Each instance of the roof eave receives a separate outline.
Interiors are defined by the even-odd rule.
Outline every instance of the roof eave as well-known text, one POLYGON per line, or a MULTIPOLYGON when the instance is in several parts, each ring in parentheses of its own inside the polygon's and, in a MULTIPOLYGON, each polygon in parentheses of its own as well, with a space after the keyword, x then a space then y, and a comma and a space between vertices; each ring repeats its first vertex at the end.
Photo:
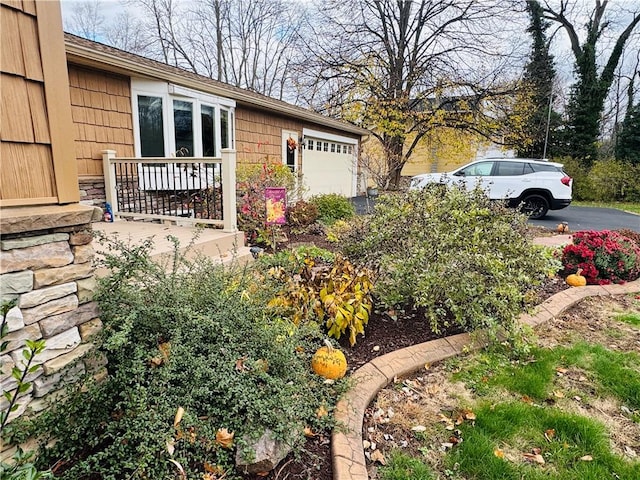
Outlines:
POLYGON ((154 79, 160 79, 186 87, 233 99, 238 103, 260 109, 278 112, 284 115, 291 116, 317 124, 351 133, 361 137, 370 134, 365 129, 310 111, 264 96, 258 100, 249 93, 245 93, 240 89, 230 89, 210 84, 203 84, 195 79, 153 67, 149 65, 135 62, 127 58, 64 41, 68 61, 80 65, 94 67, 129 76, 139 76, 154 79))

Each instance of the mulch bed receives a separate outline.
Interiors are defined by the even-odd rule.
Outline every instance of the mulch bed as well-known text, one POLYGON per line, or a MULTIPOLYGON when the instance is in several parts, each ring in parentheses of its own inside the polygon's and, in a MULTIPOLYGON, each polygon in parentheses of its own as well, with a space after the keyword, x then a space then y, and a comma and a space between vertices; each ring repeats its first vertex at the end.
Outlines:
MULTIPOLYGON (((340 343, 347 359, 350 373, 375 358, 398 349, 451 335, 460 332, 455 330, 445 331, 434 335, 425 321, 415 317, 410 321, 406 321, 408 316, 394 320, 385 312, 373 311, 365 330, 365 336, 358 336, 356 345, 349 347, 347 339, 341 339, 340 343)), ((281 465, 265 477, 247 477, 247 480, 265 479, 270 480, 332 480, 332 473, 329 435, 321 435, 307 440, 304 450, 297 459, 292 454, 284 460, 281 465)), ((335 245, 327 241, 323 235, 293 235, 288 233, 287 242, 278 245, 278 250, 301 245, 313 245, 330 250, 335 250, 335 245)), ((538 302, 541 302, 552 295, 568 287, 561 279, 554 277, 537 289, 538 302)), ((536 236, 544 233, 536 231, 536 236)))

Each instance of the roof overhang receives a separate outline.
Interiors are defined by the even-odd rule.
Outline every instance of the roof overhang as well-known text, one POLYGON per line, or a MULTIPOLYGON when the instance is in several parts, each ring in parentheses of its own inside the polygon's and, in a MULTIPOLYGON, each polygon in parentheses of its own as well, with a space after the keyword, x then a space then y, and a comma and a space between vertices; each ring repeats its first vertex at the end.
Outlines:
POLYGON ((93 41, 82 39, 82 44, 65 37, 65 47, 67 58, 67 62, 123 75, 162 80, 179 85, 223 97, 231 98, 241 105, 277 113, 356 135, 360 137, 370 135, 367 130, 279 100, 235 87, 219 82, 158 62, 112 48, 101 44, 97 44, 100 48, 92 48, 93 41))

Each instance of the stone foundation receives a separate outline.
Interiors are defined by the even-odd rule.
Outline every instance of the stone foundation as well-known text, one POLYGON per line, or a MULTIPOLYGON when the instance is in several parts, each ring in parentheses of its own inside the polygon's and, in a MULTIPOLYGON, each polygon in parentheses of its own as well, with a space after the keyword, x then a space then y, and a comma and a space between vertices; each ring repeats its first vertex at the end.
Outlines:
POLYGON ((84 205, 102 207, 106 201, 104 178, 100 177, 79 177, 80 203, 84 205))
MULTIPOLYGON (((15 301, 15 305, 7 314, 8 333, 4 340, 9 344, 0 357, 0 386, 3 392, 15 391, 18 382, 11 375, 12 367, 21 365, 26 340, 46 340, 46 349, 35 357, 34 364, 42 366, 26 378, 32 386, 18 398, 19 408, 10 414, 10 421, 28 412, 36 413, 46 408, 49 401, 60 396, 65 384, 78 378, 87 371, 102 375, 106 361, 85 355, 93 349, 91 338, 102 327, 97 304, 91 300, 96 284, 94 273, 91 222, 101 220, 102 210, 76 204, 63 206, 2 208, 0 228, 0 300, 15 301)), ((9 459, 16 450, 2 444, 1 460, 9 459)), ((1 396, 0 409, 6 409, 8 402, 1 396)))

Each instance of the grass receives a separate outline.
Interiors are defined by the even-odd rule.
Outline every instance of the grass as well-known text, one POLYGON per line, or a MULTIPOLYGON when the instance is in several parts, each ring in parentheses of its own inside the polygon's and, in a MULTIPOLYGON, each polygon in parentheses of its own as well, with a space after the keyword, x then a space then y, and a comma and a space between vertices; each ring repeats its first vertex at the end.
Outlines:
POLYGON ((615 316, 616 320, 626 323, 627 323, 631 325, 640 327, 640 314, 636 313, 624 313, 626 314, 622 314, 615 316))
MULTIPOLYGON (((606 401, 627 408, 629 421, 640 423, 640 354, 632 351, 614 351, 602 345, 579 340, 572 344, 550 348, 534 347, 526 360, 514 360, 502 352, 486 351, 464 358, 453 359, 447 364, 453 379, 462 381, 476 396, 471 406, 476 420, 456 425, 455 434, 463 440, 443 456, 444 466, 436 471, 429 466, 425 458, 413 457, 401 452, 393 452, 389 464, 381 469, 381 479, 386 480, 430 479, 435 478, 490 480, 599 480, 607 478, 630 480, 640 479, 640 460, 630 460, 615 453, 611 447, 610 433, 604 423, 595 418, 582 415, 574 407, 580 404, 586 412, 600 401, 606 401)), ((611 312, 609 318, 640 327, 640 315, 635 312, 611 312)), ((437 447, 452 434, 441 426, 441 432, 424 441, 419 451, 437 447)))
POLYGON ((605 202, 583 201, 573 201, 571 205, 578 206, 593 207, 608 208, 612 208, 624 211, 633 213, 640 214, 640 203, 636 202, 605 202))

